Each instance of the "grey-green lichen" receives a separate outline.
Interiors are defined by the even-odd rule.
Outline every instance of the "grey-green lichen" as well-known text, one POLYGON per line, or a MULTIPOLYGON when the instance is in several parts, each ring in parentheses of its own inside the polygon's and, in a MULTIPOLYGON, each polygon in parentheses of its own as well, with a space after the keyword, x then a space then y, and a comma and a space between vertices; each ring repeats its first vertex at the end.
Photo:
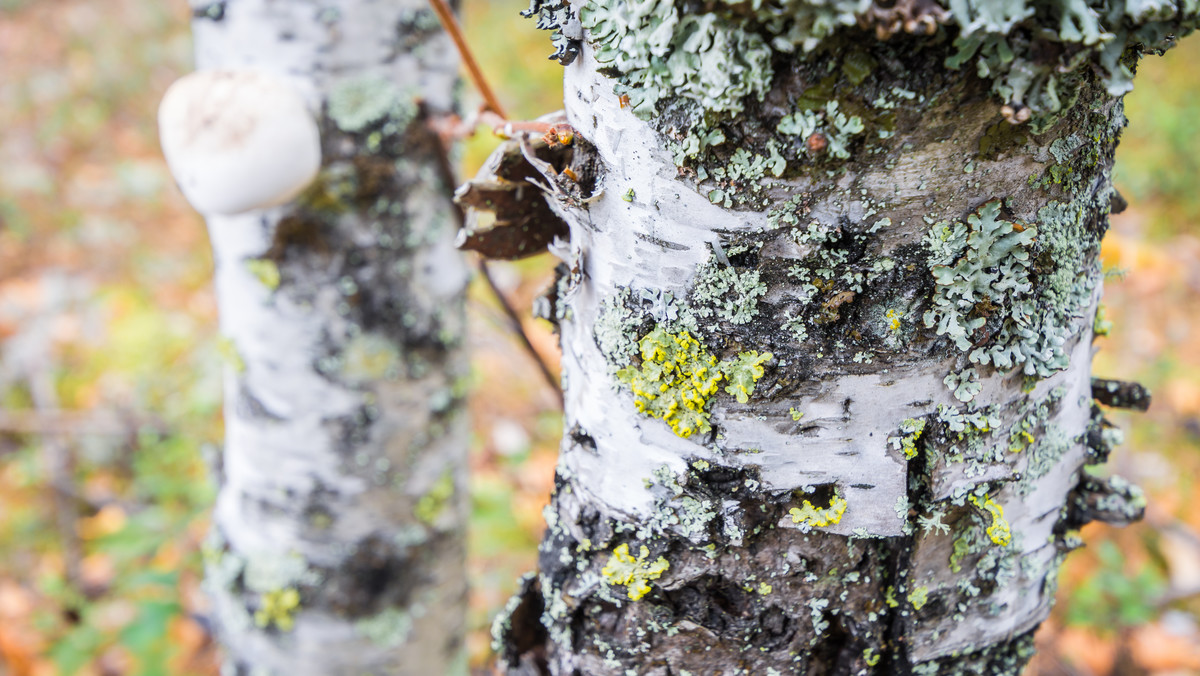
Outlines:
POLYGON ((631 291, 627 288, 621 288, 612 296, 603 301, 593 330, 597 345, 613 372, 628 362, 638 351, 638 340, 635 332, 642 320, 641 313, 635 310, 631 291))
MULTIPOLYGON (((714 257, 699 271, 691 297, 693 313, 700 318, 715 317, 735 325, 747 324, 757 316, 759 300, 767 293, 767 285, 762 282, 758 271, 741 269, 719 263, 714 257)), ((736 255, 749 249, 745 246, 731 247, 727 255, 736 255)))
POLYGON ((853 138, 865 131, 865 125, 860 117, 846 114, 838 110, 839 105, 837 101, 828 101, 822 111, 800 110, 782 118, 777 127, 777 131, 781 134, 798 137, 804 140, 803 150, 810 154, 824 151, 833 157, 840 159, 850 158, 849 144, 853 138))
POLYGON ((552 31, 551 39, 556 51, 548 57, 558 61, 563 65, 570 65, 579 53, 579 23, 568 0, 530 0, 530 7, 520 13, 524 18, 537 17, 537 29, 552 31))
MULTIPOLYGON (((617 93, 627 97, 634 113, 648 119, 670 101, 681 99, 693 102, 704 115, 741 114, 748 102, 762 100, 773 84, 775 57, 779 54, 809 54, 837 32, 847 36, 855 25, 886 25, 893 6, 868 0, 790 1, 773 4, 720 0, 699 7, 672 0, 587 0, 579 13, 598 62, 618 80, 617 93)), ((1132 63, 1138 53, 1169 49, 1177 38, 1194 30, 1200 17, 1200 3, 1190 0, 946 0, 920 6, 908 29, 935 34, 942 23, 953 41, 943 64, 950 69, 970 69, 991 83, 992 90, 1008 107, 1004 112, 1013 124, 1038 116, 1042 122, 1073 105, 1083 73, 1098 70, 1111 94, 1120 95, 1131 89, 1132 63)), ((860 59, 845 69, 850 82, 861 83, 872 71, 868 60, 860 59)), ((885 39, 894 28, 878 31, 885 39)))
POLYGON ((366 76, 347 80, 338 84, 329 95, 328 112, 330 119, 343 131, 353 133, 361 132, 387 119, 400 131, 418 114, 413 97, 405 95, 393 84, 378 76, 366 76))
POLYGON ((380 647, 393 648, 402 645, 407 639, 412 630, 414 621, 413 613, 400 608, 388 608, 374 615, 357 620, 354 625, 356 631, 380 647))
POLYGON ((924 315, 925 325, 952 339, 959 349, 968 352, 972 361, 1006 368, 1024 362, 1027 356, 1016 345, 1000 344, 976 346, 978 332, 990 322, 1002 324, 1026 323, 1031 319, 1024 307, 1015 308, 1016 301, 1025 298, 1033 289, 1029 276, 1030 247, 1037 235, 1036 228, 1001 218, 1001 201, 994 200, 984 204, 964 221, 937 223, 927 234, 924 241, 930 252, 929 262, 936 284, 932 306, 924 315))

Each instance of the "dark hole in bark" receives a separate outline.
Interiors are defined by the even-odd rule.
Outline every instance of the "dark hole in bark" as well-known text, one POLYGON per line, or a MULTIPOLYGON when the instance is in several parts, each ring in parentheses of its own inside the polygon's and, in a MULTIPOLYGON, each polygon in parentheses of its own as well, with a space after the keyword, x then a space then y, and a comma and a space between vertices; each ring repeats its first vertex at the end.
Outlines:
POLYGON ((759 264, 759 249, 756 247, 751 247, 749 250, 735 254, 729 255, 728 259, 731 266, 741 268, 756 268, 759 264))
MULTIPOLYGON (((350 617, 364 617, 374 615, 383 608, 407 606, 412 587, 427 582, 412 577, 413 572, 419 568, 407 556, 396 550, 381 536, 372 536, 361 543, 357 550, 320 592, 332 610, 350 617)), ((438 537, 430 541, 428 554, 443 553, 443 548, 438 546, 438 537)))
POLYGON ((501 660, 517 673, 526 676, 549 673, 546 657, 547 632, 540 619, 545 609, 543 596, 536 577, 530 576, 522 581, 521 587, 517 594, 520 600, 517 606, 510 614, 502 635, 502 649, 501 660))
POLYGON ((857 649, 857 645, 844 627, 839 616, 833 616, 826 612, 824 616, 829 623, 816 646, 812 650, 809 664, 814 668, 808 672, 814 676, 818 675, 847 673, 851 662, 855 657, 852 651, 857 649))

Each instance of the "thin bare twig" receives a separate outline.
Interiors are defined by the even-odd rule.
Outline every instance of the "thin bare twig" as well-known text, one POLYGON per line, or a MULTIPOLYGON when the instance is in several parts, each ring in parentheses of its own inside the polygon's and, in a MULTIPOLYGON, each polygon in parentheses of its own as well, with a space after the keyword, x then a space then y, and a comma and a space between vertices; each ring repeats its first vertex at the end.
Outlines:
MULTIPOLYGON (((79 515, 76 504, 63 493, 62 488, 74 485, 75 462, 73 449, 59 432, 51 431, 42 435, 42 451, 49 477, 49 483, 55 488, 52 499, 56 522, 63 550, 64 573, 70 584, 77 587, 80 582, 80 568, 82 557, 82 547, 76 528, 79 515)), ((31 373, 29 379, 30 392, 36 409, 43 411, 58 410, 58 398, 47 365, 42 365, 47 367, 31 373)))
POLYGON ((444 0, 429 0, 431 7, 437 15, 444 29, 450 36, 454 43, 463 63, 467 69, 470 78, 484 100, 487 108, 503 118, 507 118, 497 98, 484 77, 482 71, 467 44, 462 31, 452 11, 444 0))
POLYGON ((525 349, 533 358, 539 368, 543 378, 557 398, 560 408, 565 407, 564 396, 558 379, 533 345, 524 329, 522 322, 493 279, 486 262, 482 257, 478 257, 477 262, 480 273, 499 302, 512 327, 513 331, 519 339, 525 349))

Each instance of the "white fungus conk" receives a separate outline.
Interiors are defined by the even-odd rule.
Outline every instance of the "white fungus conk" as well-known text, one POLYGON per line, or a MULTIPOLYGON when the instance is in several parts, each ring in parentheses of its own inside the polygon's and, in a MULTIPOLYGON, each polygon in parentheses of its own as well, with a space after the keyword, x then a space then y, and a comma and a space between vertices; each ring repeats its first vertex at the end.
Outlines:
POLYGON ((159 108, 159 128, 162 148, 169 167, 182 192, 196 210, 207 215, 231 215, 282 204, 299 194, 315 178, 322 160, 317 122, 298 90, 283 77, 256 70, 211 70, 194 72, 171 84, 159 108))

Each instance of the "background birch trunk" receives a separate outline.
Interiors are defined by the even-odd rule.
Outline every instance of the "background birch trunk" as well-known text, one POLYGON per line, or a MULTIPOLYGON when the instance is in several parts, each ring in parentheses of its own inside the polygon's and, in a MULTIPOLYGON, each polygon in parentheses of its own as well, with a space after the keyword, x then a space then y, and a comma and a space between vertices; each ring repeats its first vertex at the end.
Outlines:
POLYGON ((198 69, 258 69, 289 77, 318 104, 324 161, 318 180, 300 198, 280 208, 209 220, 223 333, 232 363, 226 378, 226 444, 207 567, 216 623, 234 674, 417 674, 466 673, 463 639, 466 586, 464 560, 466 430, 461 409, 466 368, 461 351, 466 270, 456 251, 439 144, 424 123, 426 114, 452 110, 457 58, 424 0, 349 0, 333 3, 240 0, 194 5, 194 31, 198 69))
MULTIPOLYGON (((1141 492, 1119 479, 1093 476, 1115 439, 1098 406, 1148 404, 1137 386, 1091 379, 1092 339, 1102 280, 1098 254, 1110 210, 1121 202, 1110 181, 1113 153, 1124 122, 1120 99, 1146 34, 1133 35, 1134 10, 1085 8, 1087 17, 1105 16, 1113 50, 1090 55, 1071 34, 1029 37, 1037 4, 996 28, 988 6, 956 8, 959 27, 939 29, 952 15, 933 3, 818 5, 786 2, 784 9, 646 1, 534 2, 566 65, 566 114, 579 137, 571 171, 546 177, 572 236, 552 306, 561 331, 567 429, 538 569, 495 625, 496 646, 509 673, 594 674, 1017 674, 1032 654, 1032 635, 1053 604, 1058 566, 1089 519, 1126 523, 1142 513, 1141 492), (1099 61, 1077 68, 1040 50, 1055 41, 1099 61)), ((1196 12, 1167 3, 1161 18, 1183 34, 1196 12)))

